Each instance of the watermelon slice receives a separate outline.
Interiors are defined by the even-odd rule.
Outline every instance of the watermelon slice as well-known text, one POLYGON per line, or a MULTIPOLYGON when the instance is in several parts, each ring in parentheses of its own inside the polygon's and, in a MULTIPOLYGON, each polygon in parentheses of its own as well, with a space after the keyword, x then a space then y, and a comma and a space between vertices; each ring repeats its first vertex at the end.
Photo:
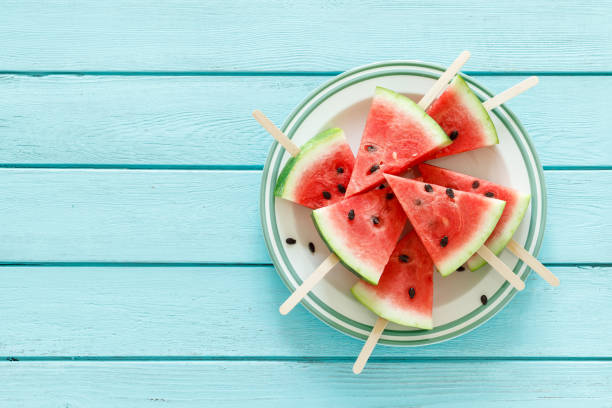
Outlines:
POLYGON ((491 234, 502 214, 505 205, 504 201, 478 194, 459 191, 444 187, 389 175, 385 175, 389 184, 398 198, 409 219, 442 276, 448 276, 468 260, 485 242, 491 234))
POLYGON ((374 190, 348 198, 333 205, 318 209, 312 212, 312 217, 315 225, 321 236, 331 251, 335 253, 343 264, 350 270, 373 284, 377 283, 406 223, 406 217, 397 199, 384 184, 374 190))
POLYGON ((377 87, 368 116, 357 155, 354 170, 347 191, 347 197, 369 189, 384 181, 383 172, 390 174, 398 174, 403 172, 413 165, 420 162, 429 155, 443 147, 448 145, 452 142, 437 123, 409 98, 382 87, 377 87))
POLYGON ((473 92, 461 76, 456 76, 444 93, 431 105, 427 112, 444 130, 453 142, 448 146, 436 152, 432 157, 442 157, 497 144, 499 142, 496 130, 490 116, 483 106, 480 100, 473 92))
POLYGON ((354 157, 342 130, 338 128, 333 128, 322 132, 311 139, 302 146, 298 155, 289 159, 277 180, 274 192, 275 196, 315 209, 343 200, 354 164, 354 157))
MULTIPOLYGON (((522 221, 530 201, 530 194, 526 194, 519 191, 477 178, 430 165, 423 164, 418 167, 424 181, 437 184, 459 190, 481 194, 497 198, 506 202, 504 211, 493 232, 485 243, 492 252, 499 254, 505 247, 522 221)), ((467 265, 473 272, 487 263, 477 253, 468 260, 467 265)))
POLYGON ((432 329, 433 281, 433 262, 413 229, 403 237, 398 243, 386 266, 377 286, 361 281, 354 285, 351 291, 358 300, 376 314, 390 321, 407 326, 412 326, 424 329, 432 329))

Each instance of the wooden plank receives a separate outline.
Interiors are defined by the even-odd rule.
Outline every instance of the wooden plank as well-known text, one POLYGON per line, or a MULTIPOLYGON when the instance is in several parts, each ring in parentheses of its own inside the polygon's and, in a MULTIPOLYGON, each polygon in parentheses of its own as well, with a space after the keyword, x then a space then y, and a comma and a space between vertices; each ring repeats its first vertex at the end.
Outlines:
POLYGON ((58 261, 117 262, 269 262, 261 231, 258 206, 260 171, 223 171, 95 170, 0 169, 0 188, 5 194, 0 203, 0 220, 5 226, 0 232, 0 238, 5 244, 0 247, 0 259, 10 262, 54 262, 58 261))
MULTIPOLYGON (((120 165, 153 166, 157 165, 262 166, 272 140, 250 115, 253 108, 259 108, 276 123, 280 125, 293 108, 310 92, 330 77, 287 76, 255 77, 198 76, 194 77, 166 76, 162 77, 66 76, 34 77, 8 75, 0 77, 0 87, 3 96, 0 109, 0 164, 7 165, 120 165)), ((609 166, 612 138, 602 137, 593 143, 593 135, 605 135, 612 126, 612 117, 607 113, 609 95, 612 91, 612 77, 602 76, 543 76, 539 85, 509 103, 533 139, 543 164, 547 166, 609 166), (589 104, 575 104, 576 95, 580 95, 589 104)), ((515 76, 486 76, 477 78, 493 91, 500 91, 523 79, 515 76)))
MULTIPOLYGON (((289 293, 272 267, 6 267, 0 267, 0 306, 3 322, 11 330, 5 330, 0 341, 0 358, 32 356, 214 356, 290 358, 313 357, 355 359, 363 343, 331 329, 299 306, 289 316, 280 316, 278 307, 289 293)), ((606 313, 592 312, 604 310, 612 303, 612 268, 553 267, 563 283, 556 289, 534 276, 529 279, 526 290, 521 293, 497 316, 479 328, 463 336, 445 343, 426 347, 410 348, 378 346, 372 357, 428 358, 433 357, 612 357, 612 323, 606 313)))
POLYGON ((607 231, 612 230, 612 219, 609 215, 609 206, 606 201, 601 199, 605 193, 598 193, 599 189, 606 190, 612 183, 612 171, 546 171, 545 176, 547 187, 547 205, 548 209, 545 236, 539 257, 542 262, 558 263, 568 262, 593 263, 612 263, 612 242, 606 238, 607 231), (593 248, 587 250, 587 246, 593 248))
MULTIPOLYGON (((9 263, 34 262, 109 262, 270 263, 263 241, 258 211, 260 171, 146 170, 56 169, 0 169, 0 187, 3 197, 0 201, 0 238, 3 243, 0 247, 0 262, 9 263)), ((550 263, 612 263, 612 220, 608 215, 612 192, 608 187, 612 182, 612 171, 546 171, 549 213, 541 260, 550 263), (598 245, 592 245, 595 237, 598 245)))
POLYGON ((583 405, 594 408, 611 406, 612 366, 611 362, 524 362, 506 361, 369 363, 361 377, 355 377, 350 370, 351 362, 236 362, 128 362, 120 363, 98 362, 36 362, 0 363, 0 381, 6 388, 2 398, 8 406, 28 406, 147 407, 167 404, 178 407, 208 406, 221 407, 247 406, 251 407, 292 406, 298 407, 329 406, 339 407, 438 406, 468 407, 479 406, 530 407, 573 407, 583 405))
POLYGON ((11 0, 4 3, 0 24, 3 29, 3 50, 0 59, 2 70, 123 70, 137 71, 250 70, 342 70, 374 61, 403 58, 448 63, 463 49, 469 49, 474 55, 466 69, 491 71, 510 70, 598 71, 608 70, 612 64, 609 24, 611 4, 608 0, 594 0, 582 2, 532 1, 524 0, 510 3, 465 1, 458 7, 439 0, 423 4, 396 1, 383 5, 372 0, 357 3, 346 0, 331 2, 321 0, 316 2, 302 1, 284 5, 271 1, 202 2, 177 0, 151 3, 144 7, 137 1, 85 1, 75 4, 71 1, 11 0))

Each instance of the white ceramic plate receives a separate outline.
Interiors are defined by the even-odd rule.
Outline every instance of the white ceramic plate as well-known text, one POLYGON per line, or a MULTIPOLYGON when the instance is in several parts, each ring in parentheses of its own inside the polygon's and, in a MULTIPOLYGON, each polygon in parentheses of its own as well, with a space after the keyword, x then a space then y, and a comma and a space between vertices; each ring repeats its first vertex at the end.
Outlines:
MULTIPOLYGON (((428 90, 443 71, 443 67, 418 62, 402 61, 390 61, 356 68, 330 80, 306 98, 292 113, 283 126, 283 130, 297 145, 301 145, 321 131, 330 127, 343 128, 354 152, 358 146, 375 86, 383 86, 408 95, 416 101, 428 90)), ((525 217, 514 238, 533 254, 538 252, 544 231, 546 206, 545 186, 541 166, 529 137, 517 118, 503 105, 493 111, 492 118, 497 129, 500 142, 497 146, 435 160, 434 164, 489 180, 521 190, 531 192, 532 200, 525 217)), ((476 272, 457 272, 445 278, 434 273, 434 330, 414 329, 390 323, 381 338, 380 343, 403 346, 430 344, 447 340, 473 329, 495 315, 517 292, 487 265, 476 272), (483 306, 480 299, 483 294, 490 300, 483 306)), ((263 230, 268 249, 277 271, 291 292, 328 256, 329 251, 317 233, 310 218, 310 210, 274 197, 273 190, 278 174, 290 156, 275 142, 271 148, 264 170, 261 189, 260 207, 263 230), (287 237, 297 238, 298 243, 293 245, 284 244, 287 237), (313 242, 317 252, 313 255, 308 248, 308 242, 313 242)), ((349 290, 358 278, 339 264, 315 288, 302 302, 307 309, 324 322, 346 334, 365 340, 377 317, 353 298, 349 290)), ((505 250, 500 257, 524 280, 528 277, 529 269, 505 250)), ((465 77, 476 94, 484 100, 493 95, 471 78, 465 77)))

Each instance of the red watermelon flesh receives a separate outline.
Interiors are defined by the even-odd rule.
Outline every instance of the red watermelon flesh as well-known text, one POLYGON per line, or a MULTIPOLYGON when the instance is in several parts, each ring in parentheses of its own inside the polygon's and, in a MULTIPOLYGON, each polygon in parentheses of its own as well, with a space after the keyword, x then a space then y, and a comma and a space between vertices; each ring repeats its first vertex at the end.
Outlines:
POLYGON ((385 175, 390 185, 401 204, 415 230, 431 257, 441 275, 446 276, 452 273, 463 264, 482 246, 493 231, 502 214, 505 205, 504 201, 482 195, 455 190, 433 184, 427 184, 418 181, 390 175, 385 175))
POLYGON ((450 145, 434 153, 432 157, 442 157, 497 144, 498 138, 495 127, 488 113, 479 99, 460 76, 456 76, 444 93, 431 105, 427 112, 444 130, 452 141, 450 145))
POLYGON ((399 174, 451 142, 439 125, 410 99, 402 95, 381 87, 377 87, 368 116, 357 155, 355 165, 347 191, 347 197, 369 189, 384 181, 383 172, 390 174, 399 174))
POLYGON ((350 179, 354 163, 354 157, 342 130, 338 128, 332 128, 318 134, 302 146, 298 155, 289 159, 278 178, 274 193, 277 196, 314 209, 326 206, 337 202, 343 199, 350 179))
MULTIPOLYGON (((526 194, 508 187, 503 186, 478 178, 430 165, 422 164, 418 167, 424 181, 437 184, 459 190, 490 196, 505 201, 506 205, 502 215, 493 232, 485 243, 494 254, 499 254, 505 247, 522 221, 530 201, 530 194, 526 194)), ((467 265, 471 270, 475 270, 485 265, 486 261, 476 254, 468 260, 467 265)))
POLYGON ((432 315, 433 297, 433 262, 414 230, 410 230, 397 244, 386 266, 377 286, 364 281, 360 281, 354 285, 351 291, 358 300, 376 314, 388 320, 402 325, 428 329, 433 329, 432 315))
POLYGON ((334 204, 312 211, 312 217, 316 228, 331 251, 335 253, 343 264, 350 270, 369 282, 376 284, 395 246, 406 223, 406 217, 397 199, 387 186, 381 185, 381 187, 362 194, 356 195, 334 204))

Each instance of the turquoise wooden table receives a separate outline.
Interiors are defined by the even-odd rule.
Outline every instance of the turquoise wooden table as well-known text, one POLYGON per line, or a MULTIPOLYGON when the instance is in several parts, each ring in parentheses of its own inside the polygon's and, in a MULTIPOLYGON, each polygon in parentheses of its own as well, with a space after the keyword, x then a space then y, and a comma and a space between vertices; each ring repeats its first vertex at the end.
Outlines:
POLYGON ((564 2, 553 1, 392 3, 337 1, 262 2, 242 1, 67 1, 4 0, 0 12, 0 263, 0 407, 141 407, 311 406, 361 407, 421 406, 612 407, 612 117, 612 5, 611 1, 564 2), (500 91, 529 75, 540 75, 539 86, 509 103, 532 137, 543 164, 548 188, 548 219, 540 258, 563 282, 554 289, 532 274, 526 288, 497 316, 475 331, 442 344, 419 348, 377 347, 365 372, 357 378, 350 368, 363 343, 330 329, 300 307, 284 318, 276 310, 288 293, 272 267, 262 237, 258 211, 259 177, 272 140, 249 115, 257 107, 280 124, 305 95, 332 76, 358 65, 388 59, 415 59, 447 65, 464 48, 474 54, 464 69, 493 91, 500 91))

